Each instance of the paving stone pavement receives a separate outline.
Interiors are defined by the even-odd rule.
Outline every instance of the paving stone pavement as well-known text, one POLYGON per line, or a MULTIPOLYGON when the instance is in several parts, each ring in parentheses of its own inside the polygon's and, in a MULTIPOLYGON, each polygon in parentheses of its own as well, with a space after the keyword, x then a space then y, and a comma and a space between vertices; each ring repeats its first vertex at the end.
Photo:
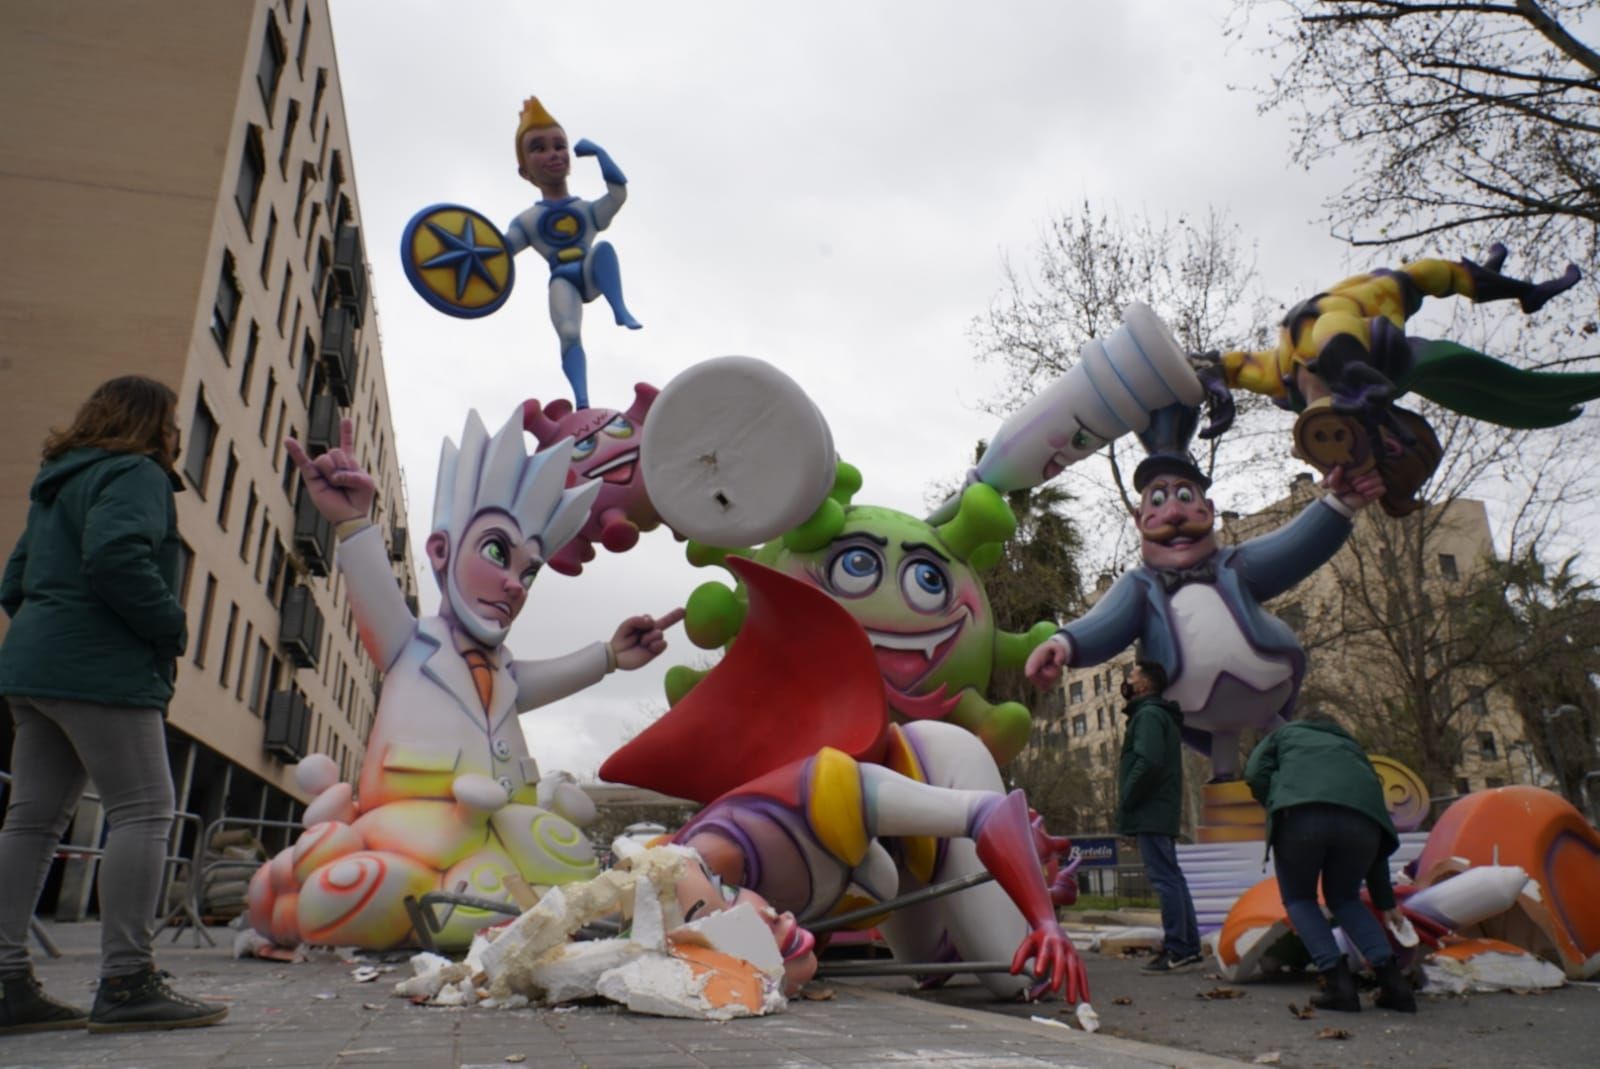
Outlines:
MULTIPOLYGON (((175 945, 167 933, 158 942, 158 965, 174 973, 173 987, 190 994, 228 1001, 231 1015, 219 1026, 183 1031, 102 1035, 63 1031, 0 1038, 0 1069, 357 1069, 506 1069, 695 1069, 929 1066, 935 1069, 1155 1069, 1218 1069, 1242 1064, 1201 1054, 1083 1033, 959 1007, 941 1006, 866 987, 834 983, 832 1000, 791 1002, 788 1012, 763 1018, 714 1023, 646 1017, 606 1006, 504 1011, 421 1008, 389 994, 394 981, 409 973, 404 963, 372 983, 357 983, 351 965, 331 954, 297 965, 231 958, 232 931, 212 929, 219 946, 195 948, 188 932, 175 945)), ((97 968, 98 924, 48 925, 64 956, 55 960, 36 953, 36 971, 53 995, 84 1005, 91 1001, 97 968)))

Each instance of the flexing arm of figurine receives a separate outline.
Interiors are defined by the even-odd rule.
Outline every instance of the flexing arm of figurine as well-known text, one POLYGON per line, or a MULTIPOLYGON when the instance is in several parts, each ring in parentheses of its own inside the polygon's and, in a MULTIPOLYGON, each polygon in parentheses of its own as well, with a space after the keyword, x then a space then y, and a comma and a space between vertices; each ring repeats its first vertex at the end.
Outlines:
POLYGON ((1071 662, 1072 649, 1070 637, 1058 632, 1036 647, 1028 656, 1024 669, 1026 677, 1039 689, 1048 689, 1057 685, 1060 681, 1063 669, 1071 662))
POLYGON ((607 193, 592 203, 592 209, 596 227, 601 230, 605 230, 627 199, 627 180, 623 173, 606 151, 587 139, 580 139, 573 147, 573 152, 579 156, 593 156, 599 165, 602 177, 607 187, 607 193))
POLYGON ((665 631, 683 619, 685 609, 677 608, 659 617, 641 615, 628 618, 620 625, 609 643, 610 656, 615 667, 631 671, 647 664, 666 649, 665 631))
POLYGON ((334 525, 340 544, 337 559, 364 646, 377 666, 386 672, 405 647, 417 625, 391 569, 383 532, 368 521, 377 490, 373 478, 354 461, 353 424, 348 418, 341 421, 339 446, 311 459, 297 439, 285 439, 286 450, 300 472, 303 489, 322 516, 334 525))

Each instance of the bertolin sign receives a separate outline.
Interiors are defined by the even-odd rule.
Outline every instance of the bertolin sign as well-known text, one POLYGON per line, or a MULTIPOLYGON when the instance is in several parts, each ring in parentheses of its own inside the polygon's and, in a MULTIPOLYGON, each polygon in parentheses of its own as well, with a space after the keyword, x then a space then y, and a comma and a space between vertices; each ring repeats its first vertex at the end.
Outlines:
POLYGON ((1118 864, 1118 855, 1117 838, 1112 835, 1102 837, 1075 837, 1072 841, 1072 855, 1081 858, 1081 868, 1115 868, 1118 864))

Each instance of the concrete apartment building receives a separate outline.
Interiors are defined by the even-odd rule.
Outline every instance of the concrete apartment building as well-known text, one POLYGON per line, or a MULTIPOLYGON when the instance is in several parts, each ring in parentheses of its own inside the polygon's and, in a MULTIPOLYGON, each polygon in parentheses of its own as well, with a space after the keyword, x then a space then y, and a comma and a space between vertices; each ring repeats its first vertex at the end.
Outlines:
POLYGON ((184 446, 177 509, 186 550, 183 590, 190 636, 170 710, 168 742, 180 808, 208 821, 222 815, 294 819, 300 801, 290 765, 306 752, 326 752, 354 778, 375 708, 378 673, 362 649, 334 560, 333 532, 304 498, 281 441, 293 435, 315 452, 337 443, 340 417, 353 419, 357 454, 379 483, 376 520, 388 534, 397 584, 415 596, 405 508, 329 16, 325 0, 103 3, 86 0, 21 0, 0 18, 0 93, 11 104, 0 134, 0 193, 12 246, 0 262, 0 543, 8 553, 23 527, 42 441, 50 428, 65 425, 95 384, 120 374, 145 373, 177 389, 184 446))
MULTIPOLYGON (((1344 574, 1348 578, 1355 546, 1372 517, 1358 516, 1357 534, 1334 560, 1295 589, 1268 604, 1269 609, 1291 626, 1310 649, 1310 667, 1301 702, 1323 704, 1336 715, 1352 693, 1371 708, 1384 697, 1384 678, 1363 669, 1357 640, 1329 638, 1326 625, 1344 574)), ((1101 812, 1108 829, 1116 801, 1116 772, 1124 726, 1119 685, 1135 654, 1132 647, 1108 663, 1064 672, 1061 714, 1038 727, 1033 745, 1064 747, 1089 773, 1094 809, 1101 812)), ((1521 721, 1507 698, 1492 689, 1474 688, 1463 672, 1465 715, 1456 718, 1464 736, 1455 774, 1455 794, 1513 783, 1545 782, 1543 770, 1535 770, 1521 721)), ((1476 500, 1458 499, 1449 504, 1428 538, 1427 582, 1442 587, 1461 582, 1494 553, 1485 505, 1476 500)), ((1288 497, 1248 516, 1223 512, 1219 524, 1219 541, 1233 545, 1283 525, 1320 492, 1308 474, 1292 481, 1288 497)), ((1185 807, 1186 825, 1198 817, 1198 787, 1210 773, 1203 759, 1186 751, 1186 783, 1193 797, 1185 807)), ((1110 588, 1106 577, 1098 592, 1110 588)))

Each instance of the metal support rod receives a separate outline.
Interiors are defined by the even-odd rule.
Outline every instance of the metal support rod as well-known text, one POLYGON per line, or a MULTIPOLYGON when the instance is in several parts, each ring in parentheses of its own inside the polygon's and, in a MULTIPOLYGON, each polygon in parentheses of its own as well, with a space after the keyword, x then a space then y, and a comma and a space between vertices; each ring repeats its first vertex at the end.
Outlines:
MULTIPOLYGON (((886 961, 845 961, 824 963, 816 974, 819 979, 876 976, 935 976, 942 975, 1011 973, 1011 963, 1002 961, 907 963, 890 960, 886 961)), ((1025 968, 1020 975, 1032 976, 1031 971, 1025 968)))
POLYGON ((802 925, 813 934, 818 936, 838 930, 860 921, 979 885, 993 880, 994 876, 985 870, 919 890, 881 903, 861 908, 836 916, 802 925))

